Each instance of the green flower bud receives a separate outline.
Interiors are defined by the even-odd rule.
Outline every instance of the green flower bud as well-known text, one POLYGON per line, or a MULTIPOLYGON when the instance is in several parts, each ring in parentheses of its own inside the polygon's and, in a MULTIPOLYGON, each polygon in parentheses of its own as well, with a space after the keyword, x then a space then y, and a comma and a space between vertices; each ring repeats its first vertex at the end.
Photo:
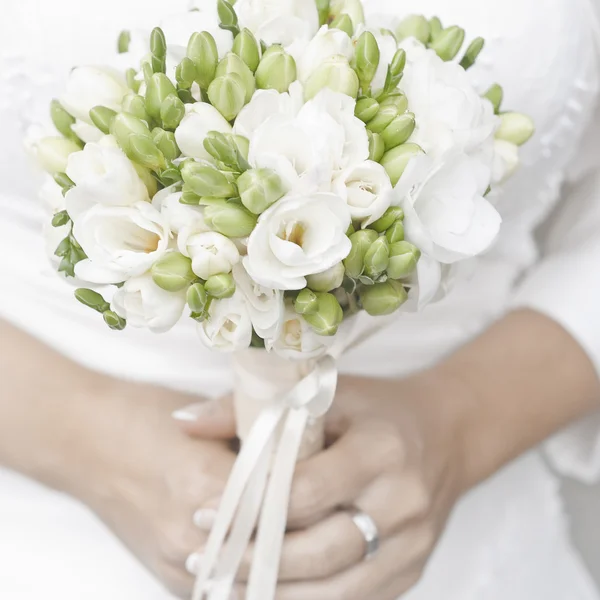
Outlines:
POLYGON ((354 70, 350 66, 347 59, 343 56, 337 55, 326 60, 312 73, 307 82, 305 88, 305 96, 306 100, 313 99, 323 88, 328 88, 336 92, 345 94, 353 98, 357 97, 360 86, 358 76, 354 70))
POLYGON ((131 39, 131 35, 129 31, 123 30, 119 35, 117 42, 117 49, 119 54, 127 53, 129 51, 129 47, 131 39))
POLYGON ((167 50, 167 46, 164 31, 159 27, 155 27, 151 33, 150 40, 150 45, 151 53, 158 58, 162 59, 166 59, 167 50))
POLYGON ((256 224, 256 216, 252 214, 239 204, 222 200, 213 201, 205 207, 204 212, 205 222, 215 231, 231 238, 238 238, 247 237, 253 231, 256 224))
POLYGON ((153 198, 156 193, 158 188, 158 184, 156 179, 150 170, 136 163, 132 163, 132 164, 138 175, 148 190, 148 194, 150 198, 153 198))
POLYGON ((379 162, 382 158, 385 152, 385 144, 381 135, 380 134, 372 133, 371 131, 367 130, 369 141, 369 158, 375 162, 379 162))
POLYGON ((354 34, 354 26, 352 20, 349 15, 345 14, 341 14, 331 22, 329 26, 330 29, 338 29, 345 32, 351 38, 354 34))
POLYGON ((208 96, 211 103, 223 116, 226 120, 231 121, 237 116, 246 103, 246 99, 247 89, 241 77, 234 73, 216 78, 210 85, 208 89, 208 96))
POLYGON ((234 73, 240 76, 244 84, 246 92, 245 102, 248 103, 251 99, 256 89, 255 77, 253 73, 243 60, 236 54, 232 52, 227 54, 219 64, 216 71, 215 76, 218 78, 226 75, 230 73, 234 73))
POLYGON ((404 71, 406 64, 407 57, 405 49, 399 48, 396 52, 394 56, 390 65, 390 72, 393 77, 397 77, 401 75, 404 71))
POLYGON ((386 232, 386 237, 391 245, 404 240, 405 233, 403 221, 401 220, 396 220, 393 224, 386 232))
POLYGON ((209 164, 203 164, 192 161, 186 161, 181 170, 184 183, 198 196, 204 196, 220 198, 230 198, 236 196, 236 188, 228 179, 225 174, 209 164))
POLYGON ((51 221, 51 225, 56 228, 66 225, 70 222, 70 218, 66 210, 64 210, 59 212, 55 213, 51 221))
POLYGON ((156 262, 152 267, 151 272, 154 283, 162 289, 169 292, 178 292, 184 290, 197 278, 191 268, 191 259, 178 252, 169 252, 156 262))
POLYGON ((220 274, 209 277, 206 282, 205 289, 208 295, 217 299, 224 299, 232 297, 234 294, 236 289, 236 285, 232 275, 230 274, 220 274))
POLYGON ((41 167, 49 173, 62 173, 66 171, 68 158, 72 153, 80 151, 81 147, 76 143, 70 139, 62 137, 48 137, 38 141, 35 146, 36 157, 41 167))
POLYGON ((495 114, 499 114, 504 94, 503 88, 498 84, 493 84, 488 90, 483 96, 483 97, 488 99, 493 105, 495 114))
POLYGON ((343 319, 343 311, 336 297, 328 293, 317 295, 318 300, 318 304, 316 312, 303 315, 305 320, 318 335, 325 336, 331 336, 335 335, 343 319))
POLYGON ((163 155, 151 139, 147 137, 139 135, 131 135, 128 141, 129 147, 128 157, 132 160, 145 167, 154 171, 158 171, 166 167, 165 157, 163 155))
POLYGON ((213 131, 214 132, 209 132, 203 143, 205 150, 216 160, 231 168, 237 165, 237 148, 233 142, 232 136, 227 136, 221 132, 213 131))
POLYGON ((242 174, 239 178, 237 182, 238 189, 242 203, 249 211, 257 215, 263 212, 284 195, 286 191, 282 181, 278 174, 274 171, 270 169, 251 169, 242 174))
POLYGON ((274 89, 280 93, 287 92, 291 84, 296 80, 297 74, 297 70, 296 63, 292 56, 286 53, 281 46, 274 45, 270 47, 265 53, 256 71, 256 84, 259 89, 274 89))
POLYGON ((389 280, 386 282, 364 287, 360 293, 360 298, 362 306, 367 313, 372 316, 383 316, 392 314, 404 304, 408 298, 408 294, 402 284, 393 280, 389 280))
POLYGON ((425 44, 430 40, 431 28, 427 19, 421 15, 413 15, 404 19, 398 26, 395 32, 396 36, 399 41, 412 37, 425 44))
POLYGON ((234 8, 227 0, 218 0, 217 5, 218 14, 221 28, 231 31, 236 35, 239 33, 238 22, 238 18, 234 8))
POLYGON ((373 98, 367 97, 361 99, 357 101, 355 109, 355 116, 365 123, 367 123, 373 119, 377 114, 379 110, 379 103, 373 98))
POLYGON ((185 56, 176 68, 176 79, 179 88, 189 90, 192 86, 197 77, 196 67, 193 61, 189 58, 185 56))
POLYGON ((63 195, 72 188, 75 187, 75 183, 64 173, 54 173, 53 176, 54 181, 60 186, 63 192, 63 195))
POLYGON ((416 156, 424 153, 421 147, 413 143, 407 143, 386 152, 380 162, 387 172, 393 185, 397 184, 411 159, 416 156))
POLYGON ((210 84, 214 79, 219 57, 217 46, 214 37, 208 32, 192 33, 187 50, 187 56, 194 64, 196 68, 196 79, 201 89, 207 90, 210 84))
POLYGON ((200 205, 201 197, 196 194, 185 184, 182 189, 182 195, 180 198, 180 203, 185 205, 196 206, 200 205))
POLYGON ((124 112, 134 116, 143 121, 149 122, 150 118, 146 110, 146 104, 144 98, 137 94, 132 93, 125 96, 122 102, 122 108, 124 112))
POLYGON ((174 94, 167 97, 162 103, 160 111, 160 120, 162 121, 164 128, 174 130, 178 127, 185 115, 185 106, 184 104, 177 95, 174 94))
POLYGON ((361 0, 331 0, 329 8, 329 13, 331 17, 335 18, 343 14, 347 14, 351 19, 355 30, 360 25, 364 24, 365 20, 363 5, 361 0))
POLYGON ((533 135, 535 131, 535 127, 531 118, 523 114, 512 112, 508 112, 501 115, 501 123, 495 135, 496 139, 508 141, 518 146, 525 144, 533 135))
POLYGON ((305 287, 298 295, 294 303, 295 310, 298 314, 305 315, 316 314, 319 307, 319 303, 317 295, 311 290, 305 287))
POLYGON ((310 275, 306 277, 308 287, 315 292, 329 292, 338 288, 342 285, 345 273, 345 269, 344 264, 341 262, 322 273, 310 275))
POLYGON ((378 238, 378 233, 371 229, 365 229, 356 232, 349 237, 352 244, 351 250, 348 256, 344 261, 347 276, 353 279, 357 279, 363 274, 364 268, 365 255, 371 246, 378 238))
POLYGON ((59 133, 66 137, 71 139, 76 137, 71 127, 75 122, 75 118, 70 115, 61 105, 58 100, 53 100, 51 103, 50 111, 52 122, 59 133))
POLYGON ((390 246, 390 258, 387 270, 388 277, 392 279, 402 279, 407 277, 413 273, 416 267, 421 254, 417 247, 405 241, 400 241, 390 246))
POLYGON ((115 312, 109 310, 105 312, 104 311, 103 316, 104 320, 111 330, 122 331, 126 326, 126 320, 117 315, 115 312))
POLYGON ((367 129, 374 133, 381 134, 394 120, 399 115, 396 105, 382 105, 379 110, 376 117, 367 124, 367 129))
POLYGON ((151 118, 157 121, 161 119, 161 108, 164 101, 171 95, 176 96, 176 88, 167 76, 163 73, 155 73, 150 79, 148 83, 145 97, 146 109, 151 118))
POLYGON ((238 135, 233 135, 231 139, 237 148, 242 158, 246 161, 248 160, 249 152, 249 145, 250 143, 248 139, 242 136, 238 135))
POLYGON ((364 272, 366 276, 372 279, 377 279, 387 269, 389 262, 389 243, 386 237, 382 236, 377 238, 374 243, 370 246, 365 255, 364 262, 365 267, 364 272))
POLYGON ((382 217, 370 225, 369 227, 375 231, 379 233, 383 233, 393 225, 395 221, 402 220, 404 217, 404 212, 402 208, 397 206, 393 206, 388 208, 382 217))
POLYGON ((96 106, 90 110, 90 117, 93 123, 102 133, 107 134, 109 133, 113 121, 117 114, 114 110, 103 106, 96 106))
POLYGON ((129 88, 136 93, 139 91, 141 83, 137 79, 137 72, 134 68, 130 68, 125 71, 125 77, 129 88))
POLYGON ((74 294, 76 299, 82 304, 100 313, 104 313, 110 310, 110 304, 104 299, 102 295, 92 290, 84 288, 78 288, 74 294))
POLYGON ((195 283, 189 287, 186 297, 187 303, 192 313, 201 314, 205 311, 208 301, 208 296, 203 284, 199 283, 195 283))
MULTIPOLYGON (((152 133, 152 138, 156 146, 164 156, 167 161, 171 162, 176 159, 182 154, 178 146, 173 132, 168 132, 159 128, 155 128, 152 133)), ((181 177, 177 178, 181 180, 181 177)))
POLYGON ((430 48, 434 50, 442 60, 447 61, 453 60, 457 55, 463 45, 465 37, 465 30, 457 26, 452 26, 444 30, 431 41, 430 48))
POLYGON ((235 38, 232 51, 241 58, 251 71, 253 74, 256 70, 260 62, 261 51, 260 47, 253 33, 245 27, 235 38))
POLYGON ((383 99, 380 100, 380 106, 394 106, 398 109, 398 114, 401 115, 407 111, 408 107, 408 98, 401 92, 397 91, 393 93, 388 95, 383 99))
POLYGON ((469 46, 463 58, 459 64, 466 70, 472 67, 475 63, 479 55, 483 49, 485 44, 485 40, 480 37, 474 39, 469 46))
POLYGON ((443 29, 443 25, 438 17, 434 17, 429 20, 430 32, 431 33, 430 37, 430 41, 432 41, 438 37, 442 33, 443 29))
POLYGON ((365 31, 359 38, 356 45, 356 51, 355 60, 356 70, 363 92, 369 89, 377 71, 380 60, 380 50, 375 37, 371 32, 365 31))
POLYGON ((381 134, 386 150, 389 150, 407 142, 414 131, 416 124, 414 113, 406 113, 395 118, 381 134))
POLYGON ((319 17, 319 22, 320 26, 326 25, 329 20, 330 16, 330 8, 331 0, 315 0, 316 5, 319 17))

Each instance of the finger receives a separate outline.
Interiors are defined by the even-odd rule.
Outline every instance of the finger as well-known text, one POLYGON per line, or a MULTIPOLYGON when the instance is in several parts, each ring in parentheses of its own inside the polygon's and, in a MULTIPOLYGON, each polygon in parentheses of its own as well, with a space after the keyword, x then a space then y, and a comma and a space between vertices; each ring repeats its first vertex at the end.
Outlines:
POLYGON ((231 439, 235 437, 236 433, 235 417, 231 397, 225 397, 189 405, 176 411, 172 415, 183 431, 189 435, 206 439, 231 439))

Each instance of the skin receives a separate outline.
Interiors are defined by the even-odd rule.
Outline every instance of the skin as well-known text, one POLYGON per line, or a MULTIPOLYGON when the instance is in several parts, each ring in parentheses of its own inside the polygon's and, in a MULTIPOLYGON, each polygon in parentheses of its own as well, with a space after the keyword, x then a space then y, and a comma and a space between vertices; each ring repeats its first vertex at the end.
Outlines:
MULTIPOLYGON (((457 500, 465 492, 568 423, 597 409, 600 383, 589 358, 573 338, 556 323, 535 312, 513 312, 431 370, 398 381, 342 377, 328 428, 332 443, 325 451, 298 465, 294 483, 277 600, 395 600, 418 581, 457 500), (373 560, 363 561, 364 541, 343 507, 354 505, 374 517, 382 537, 382 548, 373 560)), ((0 338, 14 350, 1 356, 0 371, 9 392, 0 398, 0 462, 65 491, 88 503, 159 577, 181 597, 188 597, 192 581, 183 566, 188 553, 202 550, 207 533, 190 525, 195 509, 215 509, 234 457, 225 440, 234 433, 231 414, 213 404, 185 408, 186 421, 176 424, 168 414, 190 403, 190 398, 158 389, 109 380, 72 364, 11 327, 0 324, 0 338)), ((242 598, 253 548, 248 549, 237 590, 242 598)))

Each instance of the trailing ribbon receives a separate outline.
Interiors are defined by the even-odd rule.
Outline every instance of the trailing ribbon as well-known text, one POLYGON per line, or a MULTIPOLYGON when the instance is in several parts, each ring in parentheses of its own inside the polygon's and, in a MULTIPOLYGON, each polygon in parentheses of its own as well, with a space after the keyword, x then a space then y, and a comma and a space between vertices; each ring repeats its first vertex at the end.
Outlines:
POLYGON ((293 477, 301 443, 308 421, 324 416, 332 405, 337 385, 337 371, 334 358, 327 355, 318 361, 313 371, 283 396, 273 401, 257 418, 239 454, 226 487, 214 526, 209 537, 193 593, 193 600, 228 600, 244 553, 249 543, 260 513, 253 561, 245 600, 274 600, 287 519, 287 513, 293 477), (275 458, 269 475, 274 448, 275 458))

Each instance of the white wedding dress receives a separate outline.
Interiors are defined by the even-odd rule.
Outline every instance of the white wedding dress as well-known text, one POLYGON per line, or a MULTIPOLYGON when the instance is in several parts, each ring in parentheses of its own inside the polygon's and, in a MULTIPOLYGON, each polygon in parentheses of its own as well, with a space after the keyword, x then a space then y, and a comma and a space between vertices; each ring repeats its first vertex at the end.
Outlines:
MULTIPOLYGON (((515 306, 530 306, 550 315, 574 334, 600 369, 600 144, 598 30, 593 0, 372 0, 369 9, 422 12, 465 27, 470 37, 482 35, 489 42, 472 76, 482 89, 499 80, 506 89, 505 105, 533 115, 539 131, 524 151, 522 168, 496 203, 506 222, 495 248, 459 277, 455 291, 444 301, 419 315, 404 317, 343 359, 342 371, 373 376, 400 376, 432 363, 515 306)), ((21 149, 21 138, 59 88, 72 63, 98 62, 113 49, 117 31, 132 26, 151 27, 166 13, 186 8, 187 0, 104 0, 100 3, 77 0, 5 0, 0 36, 0 315, 80 362, 107 373, 213 395, 227 391, 229 379, 229 359, 203 350, 190 323, 160 337, 130 328, 121 334, 111 333, 87 310, 73 302, 71 290, 49 271, 39 230, 44 216, 36 200, 36 181, 21 149)), ((592 419, 576 426, 513 463, 462 499, 420 585, 404 597, 410 600, 600 600, 599 595, 569 538, 556 471, 593 481, 600 472, 600 425, 592 419)), ((83 505, 6 470, 0 470, 0 598, 8 600, 167 600, 171 598, 83 505)))

